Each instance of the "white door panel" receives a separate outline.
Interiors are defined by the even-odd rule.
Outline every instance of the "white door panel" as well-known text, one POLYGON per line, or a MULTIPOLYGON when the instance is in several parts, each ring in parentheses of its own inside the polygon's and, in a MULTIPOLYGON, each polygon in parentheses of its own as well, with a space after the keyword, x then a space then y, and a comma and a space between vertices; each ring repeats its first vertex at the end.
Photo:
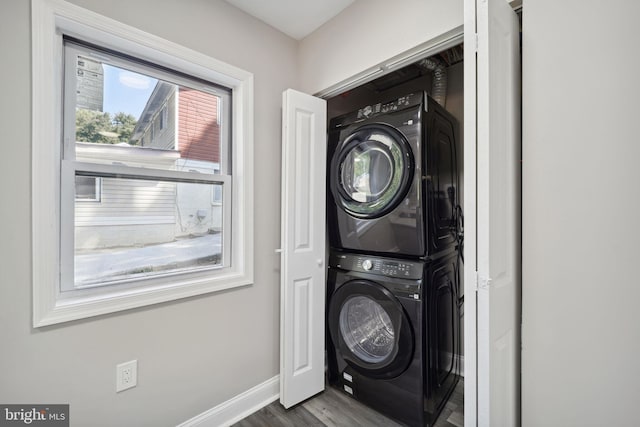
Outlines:
POLYGON ((282 197, 281 234, 281 339, 280 402, 288 408, 324 390, 325 284, 325 206, 326 144, 326 104, 324 100, 289 89, 283 93, 282 197))
POLYGON ((464 297, 464 421, 465 427, 474 427, 478 426, 477 413, 477 301, 476 283, 477 279, 476 232, 476 148, 477 133, 476 124, 476 91, 477 84, 476 73, 477 69, 476 42, 476 0, 465 0, 464 9, 465 16, 464 29, 464 96, 464 176, 464 297))
POLYGON ((519 309, 520 287, 520 86, 519 28, 516 15, 504 0, 478 0, 476 4, 478 44, 477 57, 477 154, 477 200, 477 273, 478 281, 477 304, 477 412, 478 426, 519 426, 519 400, 520 378, 519 365, 520 343, 520 318, 519 309))

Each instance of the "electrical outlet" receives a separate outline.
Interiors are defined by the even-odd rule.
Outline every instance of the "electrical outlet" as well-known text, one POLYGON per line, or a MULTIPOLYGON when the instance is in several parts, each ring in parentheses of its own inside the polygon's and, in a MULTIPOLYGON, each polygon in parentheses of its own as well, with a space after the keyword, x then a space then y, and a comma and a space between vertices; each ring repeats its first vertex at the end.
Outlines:
POLYGON ((120 392, 136 386, 137 384, 137 360, 133 360, 131 361, 119 364, 116 367, 116 392, 120 392))

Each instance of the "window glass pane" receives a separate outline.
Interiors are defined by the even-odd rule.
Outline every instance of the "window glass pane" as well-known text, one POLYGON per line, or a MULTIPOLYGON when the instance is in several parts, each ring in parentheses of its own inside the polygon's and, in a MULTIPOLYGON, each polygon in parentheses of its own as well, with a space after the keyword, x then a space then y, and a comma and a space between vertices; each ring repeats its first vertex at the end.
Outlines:
POLYGON ((203 267, 217 267, 223 265, 222 252, 222 204, 213 202, 215 192, 222 192, 222 184, 187 183, 153 180, 109 178, 103 177, 101 202, 96 204, 75 202, 75 287, 96 286, 122 280, 187 271, 203 267))
POLYGON ((221 168, 221 97, 215 94, 155 78, 143 71, 145 67, 132 63, 130 69, 110 64, 88 55, 76 54, 73 66, 75 70, 76 88, 75 123, 76 159, 85 162, 129 165, 169 170, 191 170, 208 173, 221 168))
POLYGON ((75 196, 77 200, 92 201, 100 201, 100 192, 99 188, 100 184, 100 178, 80 176, 76 176, 75 181, 75 196))

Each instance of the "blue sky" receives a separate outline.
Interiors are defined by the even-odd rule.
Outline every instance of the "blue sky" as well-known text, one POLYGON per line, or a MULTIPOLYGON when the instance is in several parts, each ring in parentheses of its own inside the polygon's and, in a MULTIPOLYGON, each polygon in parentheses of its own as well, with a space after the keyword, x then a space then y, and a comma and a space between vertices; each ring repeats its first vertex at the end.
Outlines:
POLYGON ((105 64, 103 64, 104 76, 104 88, 103 111, 114 114, 120 112, 131 114, 138 119, 157 82, 157 79, 105 64))

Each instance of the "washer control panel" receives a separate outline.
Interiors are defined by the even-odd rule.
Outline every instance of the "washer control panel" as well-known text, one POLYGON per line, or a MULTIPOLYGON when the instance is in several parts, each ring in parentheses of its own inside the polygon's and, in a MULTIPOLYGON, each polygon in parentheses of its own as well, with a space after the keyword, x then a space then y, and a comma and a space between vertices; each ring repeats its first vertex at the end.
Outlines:
POLYGON ((329 265, 347 270, 364 272, 381 275, 387 277, 410 279, 422 279, 423 264, 419 262, 370 256, 366 255, 348 254, 339 253, 332 256, 329 265))

